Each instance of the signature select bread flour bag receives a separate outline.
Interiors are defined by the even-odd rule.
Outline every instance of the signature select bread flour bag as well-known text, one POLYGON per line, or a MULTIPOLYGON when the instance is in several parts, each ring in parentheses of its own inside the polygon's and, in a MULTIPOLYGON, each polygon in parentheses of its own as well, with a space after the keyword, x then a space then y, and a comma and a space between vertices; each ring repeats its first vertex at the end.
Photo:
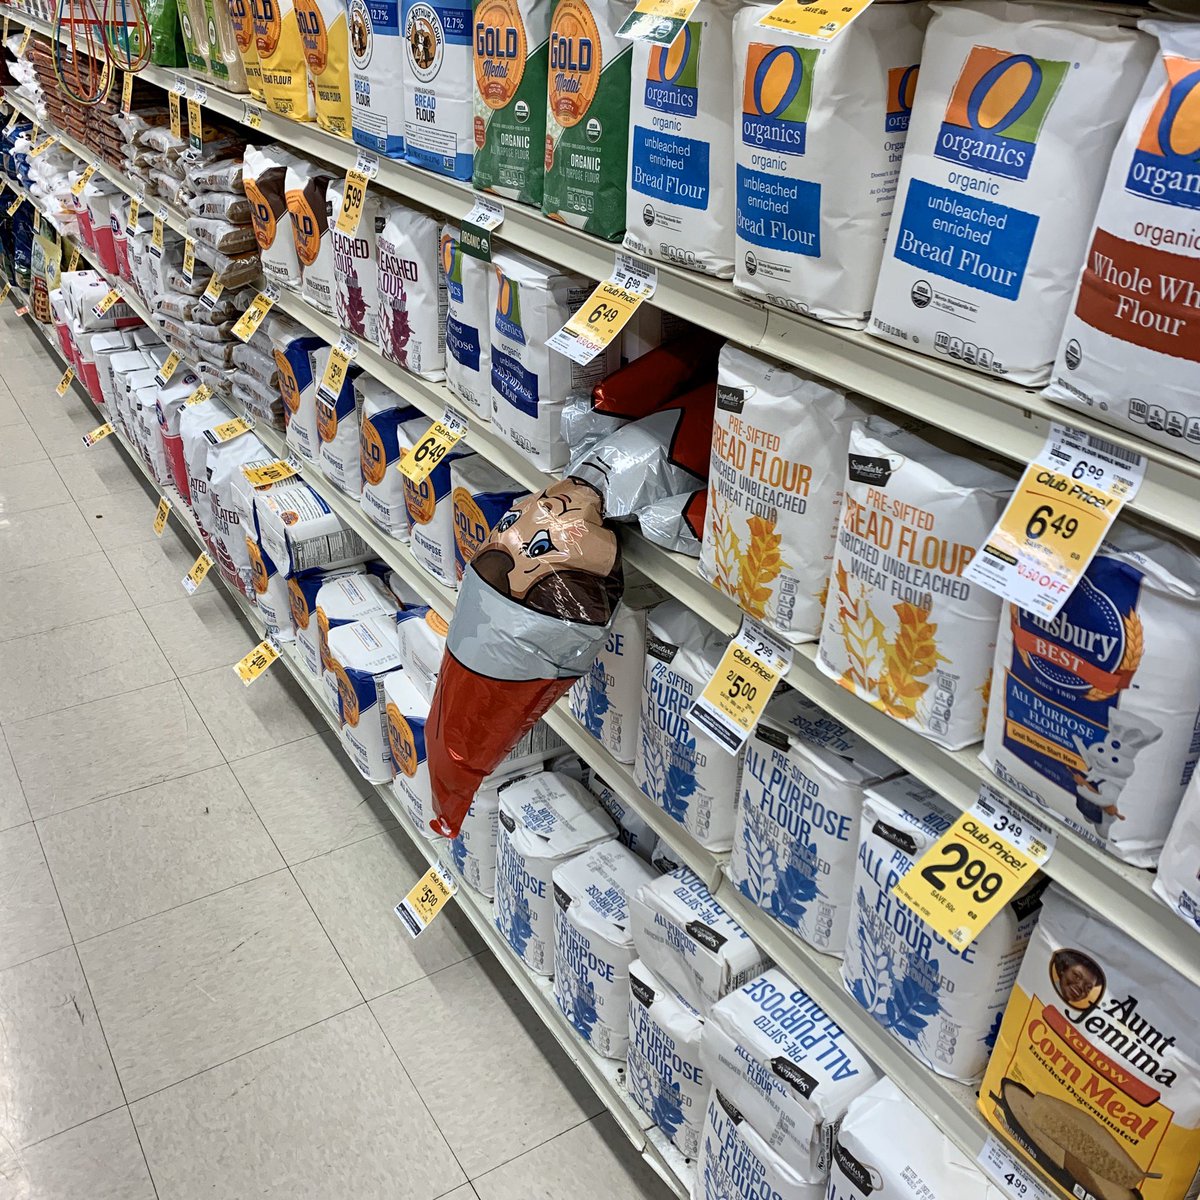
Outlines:
POLYGON ((329 187, 337 180, 325 169, 296 158, 288 164, 285 180, 285 196, 292 223, 297 255, 301 270, 301 294, 305 301, 327 315, 333 315, 335 311, 334 295, 336 288, 333 263, 333 248, 330 236, 329 187))
POLYGON ((385 358, 427 379, 440 380, 445 370, 446 285, 439 260, 439 222, 431 215, 398 203, 388 203, 381 212, 382 225, 377 236, 379 305, 378 328, 379 347, 385 358))
POLYGON ((948 749, 962 749, 980 739, 1001 600, 989 591, 960 577, 1001 513, 1013 485, 1007 477, 985 465, 902 430, 883 417, 874 417, 854 427, 850 439, 845 492, 817 662, 822 671, 875 707, 948 749))
POLYGON ((625 247, 643 255, 725 278, 733 274, 734 233, 733 140, 734 84, 732 66, 732 21, 738 6, 735 0, 702 0, 669 48, 638 39, 634 44, 631 72, 629 177, 627 190, 625 247))
POLYGON ((259 250, 263 274, 269 282, 293 289, 299 286, 300 272, 295 240, 286 197, 286 175, 289 164, 297 160, 293 156, 274 147, 259 147, 247 145, 244 153, 243 168, 243 187, 250 204, 252 222, 259 250))
POLYGON ((306 72, 304 50, 293 0, 250 0, 255 40, 266 104, 271 111, 298 121, 312 121, 315 112, 314 101, 306 72))
POLYGON ((1141 27, 1158 39, 1158 55, 1136 102, 1110 166, 1074 302, 1065 327, 1047 395, 1194 458, 1200 457, 1200 232, 1195 211, 1200 207, 1200 113, 1197 84, 1200 67, 1200 29, 1193 23, 1145 22, 1141 27))
POLYGON ((497 525, 530 490, 517 483, 480 454, 452 459, 450 467, 451 499, 453 523, 455 580, 461 580, 464 569, 497 525))
POLYGON ((1056 1184, 1055 1195, 1104 1200, 1183 1200, 1196 1194, 1195 1179, 1200 1162, 1200 1040, 1195 1029, 1200 989, 1129 935, 1053 886, 1022 966, 978 1097, 985 1121, 1056 1184))
POLYGON ((737 175, 735 285, 775 305, 841 325, 862 328, 869 313, 900 172, 928 11, 921 3, 875 3, 841 35, 829 42, 758 26, 771 5, 743 7, 734 23, 734 51, 742 117, 734 139, 737 175))
POLYGON ((943 799, 908 776, 901 776, 868 790, 864 802, 852 914, 841 972, 845 986, 857 1003, 922 1064, 938 1074, 970 1084, 980 1078, 993 1042, 999 1015, 1003 1010, 1040 908, 1041 876, 1004 908, 962 952, 952 947, 891 893, 896 883, 950 827, 958 815, 943 799))
POLYGON ((379 154, 394 158, 404 158, 404 50, 401 44, 401 0, 348 0, 347 9, 350 47, 351 121, 353 138, 356 143, 379 154))
POLYGON ((351 133, 351 115, 348 30, 345 0, 294 0, 297 20, 307 69, 314 95, 316 121, 322 128, 348 138, 351 133))
POLYGON ((445 329, 445 362, 446 382, 451 391, 471 409, 477 419, 491 421, 490 338, 492 311, 489 305, 490 265, 462 251, 456 229, 447 225, 442 228, 440 239, 440 262, 447 291, 448 307, 445 329))
POLYGON ((727 343, 720 352, 709 476, 709 493, 699 565, 700 574, 747 612, 794 641, 812 640, 820 634, 822 599, 828 582, 842 500, 843 470, 852 425, 867 415, 865 409, 834 387, 727 343))
POLYGON ((874 335, 1026 386, 1047 381, 1110 157, 1150 61, 1151 41, 1107 14, 1010 3, 934 4, 902 166, 895 218, 891 221, 869 328, 874 335))
POLYGON ((460 6, 435 5, 428 0, 403 0, 402 15, 405 55, 404 85, 405 157, 418 166, 465 181, 471 179, 474 148, 474 121, 472 71, 472 16, 469 0, 461 0, 460 6))
POLYGON ((1047 620, 1007 604, 1000 624, 983 758, 1004 783, 1048 809, 1088 839, 1135 866, 1154 866, 1200 751, 1194 739, 1200 705, 1200 681, 1181 649, 1200 637, 1200 561, 1188 551, 1135 526, 1117 524, 1057 616, 1047 620))

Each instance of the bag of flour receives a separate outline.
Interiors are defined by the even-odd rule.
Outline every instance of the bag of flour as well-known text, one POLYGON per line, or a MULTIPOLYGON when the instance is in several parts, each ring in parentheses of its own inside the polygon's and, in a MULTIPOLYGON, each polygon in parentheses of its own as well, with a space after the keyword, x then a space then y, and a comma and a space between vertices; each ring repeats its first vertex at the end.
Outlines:
POLYGON ((820 952, 842 956, 849 925, 864 789, 898 773, 900 769, 879 750, 794 690, 773 697, 748 743, 728 875, 744 896, 820 952))
POLYGON ((334 291, 335 287, 328 193, 329 186, 337 180, 324 169, 298 159, 288 164, 285 181, 285 193, 295 239, 297 256, 301 269, 301 294, 305 301, 327 315, 335 313, 334 291))
POLYGON ((405 205, 388 203, 382 209, 383 224, 377 238, 379 281, 379 345, 384 357, 424 378, 439 381, 445 374, 446 286, 439 259, 439 223, 433 216, 405 205))
POLYGON ((327 193, 331 225, 329 235, 332 247, 332 261, 335 285, 335 310, 340 327, 374 346, 379 344, 378 321, 379 303, 377 237, 382 228, 380 216, 382 205, 378 192, 367 189, 358 229, 354 235, 342 234, 335 225, 343 202, 344 180, 331 180, 327 193))
POLYGON ((1032 1161, 1055 1185, 1055 1196, 1179 1200, 1195 1196, 1200 1156, 1200 1041, 1195 1023, 1200 987, 1160 960, 1148 947, 1055 885, 1046 894, 1044 911, 1022 963, 979 1094, 982 1116, 1018 1154, 1032 1161))
POLYGON ((723 1095, 778 1154, 808 1183, 821 1183, 828 1175, 833 1137, 849 1103, 880 1078, 871 1063, 816 1001, 774 967, 718 1001, 706 1016, 701 1045, 701 1059, 710 1085, 723 1095))
POLYGON ((550 31, 543 212, 569 225, 608 240, 620 240, 624 231, 625 188, 628 169, 628 131, 633 43, 615 36, 631 7, 626 0, 556 0, 550 31))
POLYGON ((259 250, 263 274, 269 282, 292 289, 299 288, 300 272, 295 239, 287 204, 285 178, 289 164, 296 161, 295 157, 273 146, 261 147, 247 145, 243 161, 243 186, 251 207, 252 221, 259 250))
POLYGON ((317 426, 316 389, 318 381, 313 374, 313 353, 325 345, 324 341, 290 320, 271 316, 269 326, 273 357, 278 371, 280 392, 286 411, 286 443, 299 457, 309 462, 316 463, 319 443, 317 426))
MULTIPOLYGON (((402 476, 410 527, 410 547, 416 561, 436 579, 451 589, 457 587, 455 564, 455 538, 452 496, 451 463, 474 454, 461 444, 450 449, 419 485, 402 476)), ((428 418, 418 417, 404 425, 404 432, 411 444, 416 444, 429 430, 428 418)))
POLYGON ((436 6, 428 0, 404 0, 402 11, 405 52, 404 77, 404 120, 405 158, 418 166, 465 181, 471 179, 474 149, 473 75, 472 63, 472 14, 469 2, 459 7, 436 6))
POLYGON ((1194 774, 1191 783, 1186 790, 1161 852, 1153 882, 1154 892, 1183 919, 1200 929, 1200 866, 1197 862, 1197 847, 1200 843, 1200 778, 1194 774))
POLYGON ((351 133, 351 110, 349 68, 349 41, 345 0, 294 0, 298 25, 310 84, 314 97, 316 119, 321 128, 348 138, 351 133))
POLYGON ((256 607, 265 624, 266 632, 281 642, 291 642, 296 640, 290 614, 290 603, 287 577, 281 574, 273 561, 257 539, 247 536, 246 543, 256 607))
MULTIPOLYGON (((450 842, 452 860, 456 874, 477 892, 489 898, 494 896, 495 886, 499 816, 499 794, 503 789, 524 778, 525 774, 502 776, 499 772, 486 780, 475 794, 458 836, 450 842)), ((526 774, 534 774, 536 769, 526 774)))
MULTIPOLYGON (((186 465, 191 506, 206 543, 216 561, 220 561, 221 555, 212 528, 212 516, 208 490, 207 454, 211 444, 204 435, 206 431, 234 417, 225 405, 213 398, 194 405, 185 406, 180 415, 180 437, 186 465)), ((121 391, 121 379, 117 376, 114 401, 121 391)))
POLYGON ((250 0, 256 47, 266 103, 271 111, 298 121, 311 121, 315 114, 314 98, 308 81, 297 13, 292 0, 250 0))
POLYGON ((332 629, 382 615, 394 620, 400 606, 382 580, 355 565, 351 570, 329 571, 314 590, 310 606, 315 618, 296 632, 297 648, 304 664, 312 677, 319 679, 324 671, 330 669, 329 635, 332 629))
POLYGON ((842 509, 817 663, 826 674, 875 707, 947 749, 960 749, 980 740, 1001 599, 961 576, 1002 511, 1014 484, 1007 476, 954 450, 902 430, 883 417, 873 417, 852 428, 842 509))
POLYGON ((965 951, 955 949, 891 892, 897 882, 951 826, 958 815, 944 800, 906 775, 872 787, 865 795, 852 910, 841 975, 853 999, 923 1065, 938 1074, 967 1083, 977 1082, 987 1061, 995 1031, 1038 914, 1043 879, 1039 876, 985 927, 965 951))
MULTIPOLYGON (((360 432, 357 407, 357 395, 349 372, 344 379, 337 400, 332 404, 318 395, 316 400, 318 439, 318 464, 323 474, 343 492, 357 499, 361 494, 362 482, 360 432)), ((317 352, 314 356, 314 377, 322 378, 330 355, 317 352)))
MULTIPOLYGON (((399 628, 405 668, 418 691, 431 704, 445 649, 449 624, 431 607, 425 611, 419 621, 402 622, 399 628)), ((520 743, 514 749, 514 753, 519 749, 520 743)))
POLYGON ((735 286, 775 305, 839 325, 862 329, 868 316, 893 207, 929 10, 924 4, 874 4, 832 42, 758 26, 770 5, 742 8, 734 24, 734 54, 741 105, 740 129, 735 135, 737 181, 735 286))
POLYGON ((401 6, 398 0, 385 4, 371 4, 366 0, 347 0, 350 45, 351 121, 354 142, 367 149, 392 158, 404 158, 404 62, 406 55, 402 45, 401 6))
POLYGON ((250 558, 246 546, 246 534, 233 492, 239 481, 244 479, 242 466, 269 456, 266 448, 253 433, 245 433, 208 448, 206 468, 209 478, 208 495, 212 519, 211 530, 220 547, 226 551, 220 563, 223 575, 245 595, 253 595, 250 558))
POLYGON ((433 819, 432 796, 426 754, 425 729, 429 711, 429 701, 418 691, 408 670, 402 669, 387 676, 384 681, 386 730, 390 748, 393 793, 420 833, 427 838, 433 836, 428 823, 433 819))
POLYGON ((815 639, 820 632, 823 594, 828 583, 842 499, 843 468, 852 425, 866 416, 866 410, 841 390, 727 343, 720 352, 707 507, 699 565, 701 575, 736 601, 742 609, 795 642, 815 639))
POLYGON ((626 196, 625 247, 644 256, 725 278, 733 274, 734 232, 733 125, 734 99, 732 21, 739 5, 733 0, 702 0, 670 47, 639 40, 634 43, 631 74, 629 175, 626 196))
POLYGON ((732 755, 688 717, 692 705, 714 672, 729 641, 679 601, 671 600, 660 605, 647 616, 646 652, 640 710, 640 734, 635 751, 634 778, 643 793, 680 824, 705 848, 721 851, 730 849, 744 754, 732 755))
POLYGON ((656 879, 656 871, 616 840, 609 840, 554 868, 552 875, 555 904, 554 993, 559 1007, 577 1032, 602 1057, 625 1060, 629 1045, 629 967, 635 956, 629 928, 628 896, 643 884, 656 879))
POLYGON ((1150 62, 1153 43, 1114 15, 1025 4, 987 3, 934 4, 897 192, 898 215, 890 224, 869 330, 880 337, 1029 387, 1048 379, 1110 156, 1150 62))
POLYGON ((488 263, 463 253, 455 230, 449 225, 442 227, 440 242, 440 260, 447 293, 448 305, 445 329, 445 362, 446 382, 451 391, 471 409, 477 420, 491 420, 490 343, 492 310, 489 306, 489 283, 492 272, 488 263))
POLYGON ((331 568, 365 560, 369 549, 356 532, 346 528, 321 497, 304 482, 295 482, 256 496, 255 511, 263 546, 282 571, 292 573, 319 567, 331 568))
POLYGON ((553 0, 474 0, 474 142, 473 185, 478 189, 492 191, 521 203, 540 206, 543 194, 546 122, 548 45, 553 0))
POLYGON ((1059 347, 1047 396, 1193 458, 1200 458, 1200 242, 1195 213, 1200 204, 1200 166, 1195 155, 1195 118, 1187 115, 1189 104, 1194 108, 1196 72, 1200 69, 1200 29, 1193 23, 1144 22, 1140 27, 1158 40, 1158 55, 1137 99, 1108 170, 1082 272, 1059 347))
POLYGON ((1154 866, 1200 752, 1195 736, 1200 710, 1200 680, 1180 649, 1200 636, 1200 561, 1187 549, 1133 525, 1116 525, 1057 616, 1049 621, 1006 604, 998 635, 983 759, 1003 782, 1049 810, 1085 838, 1135 866, 1154 866))
POLYGON ((650 862, 657 837, 651 826, 597 773, 591 772, 586 784, 596 796, 602 806, 617 826, 619 842, 630 849, 645 861, 650 862))
POLYGON ((450 470, 451 502, 454 544, 454 571, 456 580, 461 580, 465 567, 499 522, 518 500, 529 494, 529 489, 523 487, 482 456, 472 455, 452 460, 450 470))
POLYGON ((385 783, 392 779, 392 763, 385 712, 384 686, 389 673, 400 673, 400 655, 394 615, 381 615, 342 625, 329 631, 329 668, 336 678, 342 741, 350 758, 363 777, 372 783, 385 783))
POLYGON ((362 372, 353 382, 356 401, 362 408, 359 434, 360 466, 362 476, 361 505, 365 513, 384 531, 402 541, 408 541, 409 523, 405 498, 405 477, 397 470, 400 459, 412 444, 404 428, 405 424, 420 416, 420 410, 406 403, 383 383, 362 372))
POLYGON ((555 772, 543 772, 527 778, 505 790, 500 796, 495 895, 495 925, 526 965, 537 974, 551 976, 554 968, 554 901, 551 876, 555 867, 592 847, 615 838, 615 828, 590 792, 580 782, 555 772))
POLYGON ((261 66, 256 46, 253 17, 250 0, 229 0, 228 7, 238 49, 242 62, 246 78, 247 88, 252 97, 261 101, 265 99, 261 66))

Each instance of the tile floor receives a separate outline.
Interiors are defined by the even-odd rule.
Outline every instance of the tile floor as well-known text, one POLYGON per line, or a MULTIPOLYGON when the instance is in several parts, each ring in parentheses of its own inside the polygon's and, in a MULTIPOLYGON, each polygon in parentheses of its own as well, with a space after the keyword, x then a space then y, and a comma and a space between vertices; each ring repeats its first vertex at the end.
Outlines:
POLYGON ((345 763, 335 740, 282 670, 244 690, 229 668, 256 640, 215 582, 188 599, 179 584, 196 551, 169 528, 160 542, 151 529, 155 505, 113 440, 83 452, 78 437, 100 421, 79 396, 55 397, 61 367, 9 304, 0 309, 0 1200, 241 1200, 259 1196, 332 1200, 667 1200, 670 1194, 641 1161, 465 921, 452 908, 418 943, 410 940, 390 910, 425 867, 373 793, 345 763))

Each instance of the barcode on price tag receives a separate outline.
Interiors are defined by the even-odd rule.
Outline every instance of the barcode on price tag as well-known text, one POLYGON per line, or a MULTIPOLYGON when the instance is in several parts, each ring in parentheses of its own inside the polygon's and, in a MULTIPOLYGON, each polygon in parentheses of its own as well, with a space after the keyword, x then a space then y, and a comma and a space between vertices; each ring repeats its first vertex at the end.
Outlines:
POLYGON ((246 479, 256 489, 270 486, 299 474, 299 466, 288 460, 276 460, 271 462, 242 466, 242 472, 246 479))
POLYGON ((114 432, 114 427, 110 421, 98 427, 87 434, 82 436, 82 440, 85 447, 90 448, 100 441, 109 436, 114 432))
POLYGON ((262 129, 262 113, 260 109, 252 105, 248 102, 243 102, 243 123, 256 130, 262 129))
POLYGON ((977 1159, 980 1169, 1012 1200, 1058 1200, 1059 1193, 1046 1186, 1031 1167, 1024 1163, 1001 1141, 993 1134, 989 1134, 977 1159))
POLYGON ((588 363, 604 350, 620 333, 643 301, 650 298, 656 289, 657 275, 653 265, 642 263, 625 253, 617 253, 614 270, 608 279, 601 282, 583 304, 545 344, 581 365, 588 363))
POLYGON ((202 552, 185 576, 182 581, 182 586, 189 595, 194 594, 214 564, 214 561, 207 552, 202 552))
POLYGON ((201 104, 207 100, 207 92, 199 85, 194 85, 192 95, 187 98, 188 130, 189 143, 192 148, 198 150, 203 150, 202 113, 201 104))
POLYGON ((236 417, 230 420, 203 431, 206 439, 212 444, 219 444, 251 431, 254 427, 246 418, 236 417))
POLYGON ((457 885, 446 868, 439 864, 432 866, 396 907, 395 912, 413 938, 417 938, 425 930, 446 904, 457 892, 457 885))
POLYGON ((699 0, 638 0, 636 7, 625 19, 617 32, 617 37, 633 40, 639 40, 665 46, 672 45, 698 6, 699 0))
POLYGON ((184 247, 182 269, 182 273, 185 279, 188 283, 192 282, 194 277, 195 261, 195 241, 190 237, 185 238, 184 247))
POLYGON ((466 418, 447 408, 441 419, 433 424, 424 436, 402 456, 398 464, 398 470, 414 484, 420 485, 442 460, 448 451, 464 436, 468 429, 466 418))
POLYGON ((92 311, 99 317, 105 316, 113 306, 122 299, 121 292, 116 288, 111 288, 107 294, 94 306, 92 311))

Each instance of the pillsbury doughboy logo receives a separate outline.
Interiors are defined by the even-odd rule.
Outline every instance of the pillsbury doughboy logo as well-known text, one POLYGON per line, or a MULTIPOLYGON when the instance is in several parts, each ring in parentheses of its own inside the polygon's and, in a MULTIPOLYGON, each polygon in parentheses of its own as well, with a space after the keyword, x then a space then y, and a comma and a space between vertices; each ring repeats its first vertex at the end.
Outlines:
POLYGON ((698 22, 689 22, 670 46, 654 46, 650 53, 644 96, 644 101, 647 108, 693 118, 698 112, 698 83, 702 25, 698 22))
POLYGON ((1160 203, 1200 210, 1200 61, 1167 55, 1164 60, 1168 81, 1150 113, 1133 156, 1125 186, 1127 191, 1160 203))
POLYGON ((747 145, 784 154, 803 155, 806 149, 807 125, 811 103, 813 75, 821 53, 817 48, 752 43, 748 46, 743 93, 742 140, 747 145))

